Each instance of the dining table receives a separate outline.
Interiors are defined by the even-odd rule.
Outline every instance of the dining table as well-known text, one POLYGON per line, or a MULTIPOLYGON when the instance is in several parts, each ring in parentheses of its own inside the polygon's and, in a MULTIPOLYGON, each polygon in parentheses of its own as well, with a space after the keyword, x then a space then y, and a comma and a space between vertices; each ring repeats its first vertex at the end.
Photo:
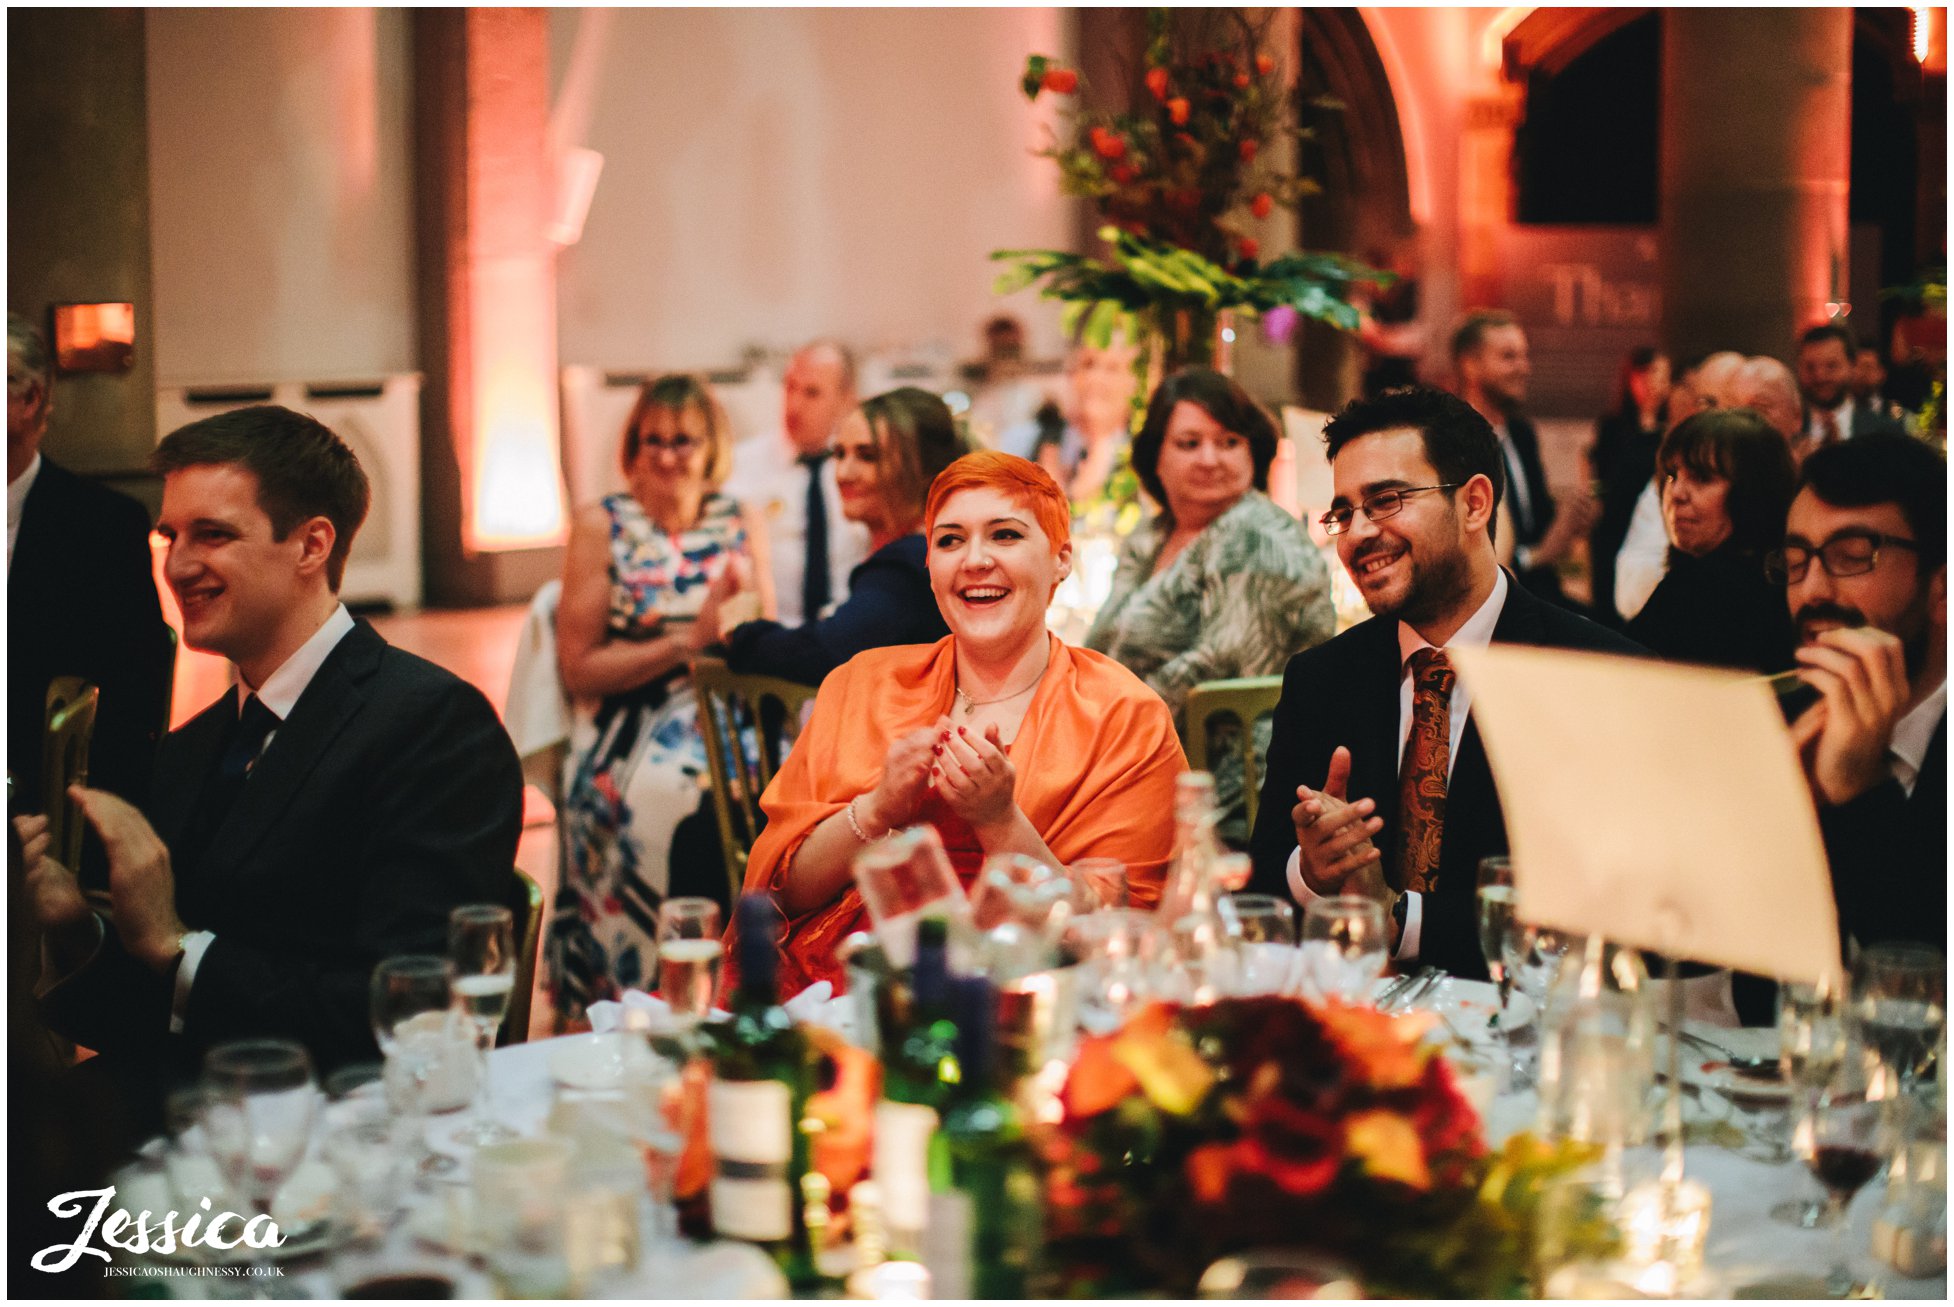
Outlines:
MULTIPOLYGON (((1701 1275, 1681 1288, 1682 1296, 1707 1298, 1818 1297, 1836 1247, 1833 1230, 1799 1228, 1771 1217, 1772 1206, 1819 1192, 1805 1165, 1782 1150, 1769 1157, 1770 1134, 1789 1128, 1783 1114, 1756 1113, 1703 1085, 1686 1085, 1685 1176, 1708 1190, 1710 1208, 1701 1275)), ((497 1287, 477 1250, 457 1247, 453 1229, 466 1220, 469 1150, 450 1141, 468 1114, 457 1112, 428 1119, 428 1145, 457 1159, 460 1167, 446 1181, 417 1181, 403 1214, 377 1246, 303 1248, 281 1263, 281 1290, 308 1298, 335 1298, 374 1273, 437 1273, 452 1280, 458 1297, 494 1296, 497 1287)), ((787 1297, 787 1285, 769 1258, 753 1247, 728 1241, 692 1241, 677 1236, 668 1209, 658 1214, 648 1201, 637 1266, 609 1275, 596 1292, 605 1297, 657 1299, 746 1299, 787 1297)), ((584 1033, 497 1048, 489 1060, 497 1117, 526 1137, 544 1134, 561 1089, 562 1068, 620 1035, 584 1033)), ((1923 1278, 1904 1277, 1872 1254, 1872 1225, 1885 1200, 1883 1176, 1867 1186, 1850 1206, 1850 1269, 1888 1298, 1946 1299, 1945 1271, 1923 1278)), ((1491 985, 1448 978, 1420 998, 1417 1006, 1435 1013, 1435 1028, 1466 1045, 1498 1038, 1475 1016, 1497 1009, 1491 985)), ((1538 1098, 1530 1088, 1497 1090, 1482 1110, 1485 1137, 1491 1146, 1536 1124, 1538 1098)), ((238 1296, 241 1281, 224 1275, 171 1275, 119 1279, 124 1291, 180 1297, 238 1296)), ((1726 1029, 1710 1031, 1718 1043, 1738 1053, 1776 1051, 1776 1031, 1726 1029)), ((156 1186, 157 1148, 118 1177, 123 1186, 156 1186)), ((1505 1039, 1524 1045, 1529 1033, 1515 1028, 1505 1039)), ((845 1013, 839 1002, 808 1006, 845 1013)))

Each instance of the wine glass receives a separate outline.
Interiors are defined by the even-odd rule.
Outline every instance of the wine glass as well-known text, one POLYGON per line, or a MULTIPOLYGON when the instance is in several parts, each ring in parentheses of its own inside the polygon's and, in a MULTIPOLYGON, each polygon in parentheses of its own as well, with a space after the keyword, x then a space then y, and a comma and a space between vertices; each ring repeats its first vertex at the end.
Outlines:
POLYGON ((1306 985, 1316 997, 1335 997, 1347 1003, 1362 1002, 1385 967, 1389 947, 1382 905, 1370 898, 1346 895, 1313 899, 1305 908, 1302 932, 1302 972, 1306 985))
POLYGON ((500 905, 481 904, 458 907, 450 913, 449 958, 454 965, 453 993, 462 1012, 473 1024, 480 1069, 472 1121, 456 1133, 457 1141, 480 1147, 517 1138, 517 1132, 495 1119, 490 1084, 489 1056, 513 994, 516 965, 513 913, 500 905))
POLYGON ((1087 887, 1103 907, 1122 908, 1129 905, 1129 889, 1127 879, 1127 866, 1123 861, 1111 858, 1093 857, 1078 860, 1068 864, 1067 871, 1075 883, 1087 887))
POLYGON ((448 959, 431 955, 402 955, 385 959, 375 967, 370 990, 370 1019, 378 1045, 398 1074, 384 1076, 392 1108, 399 1113, 420 1155, 416 1164, 421 1175, 433 1178, 451 1176, 460 1168, 456 1158, 425 1146, 425 1120, 429 1081, 449 1057, 454 1006, 454 966, 448 959))
MULTIPOLYGON (((162 1161, 166 1181, 177 1211, 193 1212, 205 1198, 221 1208, 235 1203, 226 1195, 223 1174, 209 1151, 207 1137, 201 1122, 206 1096, 200 1084, 172 1090, 166 1097, 164 1112, 166 1138, 162 1161)), ((217 1254, 200 1243, 192 1244, 178 1241, 178 1253, 198 1267, 214 1264, 217 1254)))
POLYGON ((718 904, 704 897, 678 897, 662 902, 658 915, 659 995, 684 1027, 691 1028, 708 1017, 716 994, 723 957, 721 913, 718 904))
POLYGON ((1864 1287, 1855 1283, 1849 1263, 1854 1247, 1847 1212, 1854 1195, 1879 1173, 1885 1160, 1883 1120, 1885 1103, 1873 1093, 1865 1051, 1856 1047, 1850 1048, 1822 1087, 1803 1102, 1794 1142, 1797 1152, 1826 1190, 1828 1214, 1825 1224, 1833 1227, 1833 1265, 1827 1279, 1827 1293, 1835 1297, 1861 1296, 1864 1287))
POLYGON ((1939 1041, 1945 1022, 1945 960, 1940 951, 1920 944, 1884 943, 1863 948, 1853 969, 1852 1016, 1862 1038, 1876 1052, 1883 1076, 1896 1082, 1899 1095, 1909 1095, 1916 1089, 1923 1060, 1939 1041))
MULTIPOLYGON (((319 1094, 309 1054, 303 1046, 288 1040, 265 1039, 219 1044, 206 1054, 203 1065, 201 1122, 209 1150, 231 1191, 248 1202, 255 1215, 270 1217, 275 1198, 305 1155, 318 1114, 319 1094)), ((251 1247, 252 1289, 266 1297, 300 1297, 297 1289, 283 1288, 273 1272, 269 1248, 251 1247)))
POLYGON ((1235 992, 1241 996, 1288 995, 1294 988, 1299 963, 1296 913, 1293 903, 1273 895, 1238 893, 1223 897, 1217 906, 1239 940, 1242 956, 1235 992))
POLYGON ((1571 937, 1561 932, 1532 925, 1514 915, 1509 918, 1501 945, 1503 971, 1510 986, 1532 1002, 1535 1014, 1530 1052, 1508 1034, 1508 1047, 1513 1050, 1512 1067, 1515 1087, 1531 1083, 1537 1070, 1539 1043, 1544 1027, 1548 992, 1558 974, 1562 959, 1575 942, 1571 937))
MULTIPOLYGON (((1779 987, 1778 1025, 1781 1065, 1790 1089, 1799 1098, 1813 1097, 1830 1081, 1844 1057, 1849 1043, 1845 989, 1842 977, 1833 976, 1816 983, 1786 982, 1779 987)), ((1772 1220, 1806 1229, 1818 1228, 1829 1209, 1820 1196, 1814 1194, 1802 1200, 1792 1199, 1774 1205, 1769 1213, 1772 1220)))

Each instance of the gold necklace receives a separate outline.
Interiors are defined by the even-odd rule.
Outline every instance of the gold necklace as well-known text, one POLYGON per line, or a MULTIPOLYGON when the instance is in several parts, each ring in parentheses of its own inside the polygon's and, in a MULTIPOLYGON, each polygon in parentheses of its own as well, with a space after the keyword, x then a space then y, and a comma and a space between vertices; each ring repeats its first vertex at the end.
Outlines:
POLYGON ((999 698, 986 701, 974 701, 959 685, 953 686, 956 699, 961 704, 967 715, 972 714, 978 708, 996 705, 1014 700, 1035 689, 1048 669, 1050 659, 1048 647, 1045 663, 1029 684, 1017 691, 999 698))

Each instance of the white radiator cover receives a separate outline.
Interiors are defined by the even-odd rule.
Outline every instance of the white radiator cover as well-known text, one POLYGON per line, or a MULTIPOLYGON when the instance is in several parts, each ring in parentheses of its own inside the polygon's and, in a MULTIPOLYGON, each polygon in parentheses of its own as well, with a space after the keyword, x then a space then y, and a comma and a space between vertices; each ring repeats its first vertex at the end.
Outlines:
POLYGON ((420 443, 420 375, 410 372, 367 381, 236 384, 158 388, 157 425, 159 436, 218 413, 256 404, 275 404, 310 415, 334 431, 351 447, 367 474, 371 489, 370 510, 350 552, 341 595, 350 604, 383 602, 402 609, 418 608, 422 599, 420 443))

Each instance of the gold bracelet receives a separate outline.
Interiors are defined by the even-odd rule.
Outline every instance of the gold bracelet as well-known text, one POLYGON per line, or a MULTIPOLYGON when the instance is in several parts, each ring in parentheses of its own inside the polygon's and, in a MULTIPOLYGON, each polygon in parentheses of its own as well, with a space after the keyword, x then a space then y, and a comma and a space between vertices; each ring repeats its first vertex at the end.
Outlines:
POLYGON ((859 823, 854 811, 854 804, 862 796, 858 795, 849 801, 844 810, 848 824, 858 841, 865 844, 874 842, 880 838, 886 838, 887 832, 882 837, 872 837, 867 834, 859 823))

